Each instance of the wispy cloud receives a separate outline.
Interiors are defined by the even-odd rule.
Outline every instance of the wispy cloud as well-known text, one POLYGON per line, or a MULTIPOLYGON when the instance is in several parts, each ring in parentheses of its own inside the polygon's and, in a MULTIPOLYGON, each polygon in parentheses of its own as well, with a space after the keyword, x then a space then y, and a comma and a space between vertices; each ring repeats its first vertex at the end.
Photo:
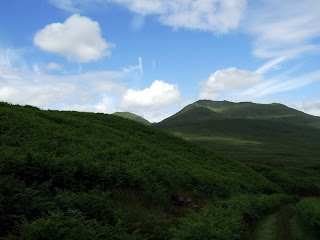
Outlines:
POLYGON ((243 92, 242 95, 244 97, 256 98, 260 97, 281 92, 284 92, 302 87, 312 83, 312 82, 320 80, 320 71, 315 71, 315 72, 307 74, 294 78, 284 80, 282 79, 272 79, 265 81, 250 88, 243 92))
POLYGON ((123 67, 123 71, 127 73, 135 71, 139 71, 142 76, 143 72, 143 65, 142 58, 140 57, 138 57, 138 65, 132 66, 128 66, 124 68, 123 67))
POLYGON ((143 26, 145 22, 145 17, 137 14, 135 15, 134 15, 131 25, 131 26, 134 31, 138 31, 138 30, 142 29, 143 26))
POLYGON ((279 64, 287 59, 285 58, 287 57, 280 57, 273 59, 270 61, 269 61, 262 66, 258 69, 257 68, 256 73, 260 74, 264 74, 272 69, 276 69, 278 68, 278 64, 279 64))
POLYGON ((67 72, 66 71, 62 65, 57 63, 51 62, 49 63, 45 66, 46 70, 51 71, 58 71, 63 73, 67 72))
MULTIPOLYGON (((52 4, 57 7, 70 12, 76 12, 90 2, 92 4, 97 4, 103 2, 108 4, 113 3, 119 4, 127 8, 134 13, 143 16, 153 15, 157 17, 159 22, 177 29, 181 28, 195 30, 200 30, 213 32, 219 34, 225 34, 238 27, 241 20, 243 18, 247 3, 247 0, 165 0, 108 0, 104 1, 98 0, 67 0, 65 3, 61 0, 50 0, 52 4)), ((142 22, 141 19, 137 22, 137 26, 140 26, 142 22)))
POLYGON ((39 68, 37 64, 33 64, 33 71, 20 69, 18 68, 6 65, 0 64, 0 101, 5 101, 17 104, 29 104, 44 108, 62 109, 62 106, 77 104, 79 105, 88 104, 88 102, 100 102, 102 97, 106 94, 110 96, 121 96, 125 91, 125 87, 115 80, 121 79, 125 76, 124 72, 103 71, 99 72, 91 72, 75 75, 51 75, 40 72, 39 68))
POLYGON ((49 0, 50 3, 56 7, 68 12, 80 12, 80 9, 74 6, 75 2, 76 1, 70 0, 49 0))
POLYGON ((312 41, 320 36, 320 25, 318 24, 320 21, 320 1, 308 0, 303 1, 297 0, 259 0, 254 3, 250 4, 244 23, 244 28, 255 37, 253 44, 253 52, 255 56, 266 58, 273 58, 277 61, 276 59, 285 58, 290 58, 295 57, 301 54, 319 49, 319 45, 313 44, 312 41))

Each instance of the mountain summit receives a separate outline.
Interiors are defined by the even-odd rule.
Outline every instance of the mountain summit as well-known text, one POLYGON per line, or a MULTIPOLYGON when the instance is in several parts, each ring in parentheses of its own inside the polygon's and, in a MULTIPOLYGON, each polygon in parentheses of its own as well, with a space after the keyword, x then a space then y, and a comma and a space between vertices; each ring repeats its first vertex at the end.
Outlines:
POLYGON ((286 166, 313 167, 317 168, 320 166, 319 161, 320 152, 318 144, 320 141, 320 117, 316 117, 299 111, 278 103, 266 104, 259 104, 248 102, 235 103, 227 101, 220 101, 200 100, 187 106, 179 112, 154 126, 165 130, 214 150, 222 152, 230 156, 231 158, 245 162, 260 162, 270 164, 279 164, 279 162, 286 166))

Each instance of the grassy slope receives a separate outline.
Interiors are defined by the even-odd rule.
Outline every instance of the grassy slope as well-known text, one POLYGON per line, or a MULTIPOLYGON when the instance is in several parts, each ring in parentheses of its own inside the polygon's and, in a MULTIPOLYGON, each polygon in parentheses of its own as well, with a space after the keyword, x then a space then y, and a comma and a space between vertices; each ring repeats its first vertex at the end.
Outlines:
POLYGON ((130 239, 135 229, 139 229, 139 238, 166 239, 168 233, 168 224, 174 222, 176 217, 185 216, 184 208, 191 209, 196 205, 201 206, 215 199, 247 194, 283 192, 282 188, 249 167, 157 129, 113 115, 71 112, 43 111, 33 107, 23 107, 0 103, 0 205, 1 237, 10 232, 17 236, 9 239, 19 239, 33 231, 32 239, 41 239, 45 238, 50 239, 49 234, 56 236, 64 236, 62 225, 70 232, 74 231, 83 238, 100 239, 92 236, 118 236, 111 239, 130 239), (173 206, 176 200, 172 200, 176 195, 191 199, 191 205, 179 208, 173 206))
POLYGON ((112 114, 118 116, 125 118, 136 121, 142 123, 147 124, 145 125, 150 125, 150 122, 140 116, 137 115, 129 112, 116 112, 112 114))
POLYGON ((316 168, 320 167, 319 159, 320 153, 320 148, 318 144, 320 141, 320 129, 316 127, 320 122, 320 118, 308 115, 280 104, 231 103, 226 101, 218 102, 202 100, 188 106, 178 113, 154 126, 171 132, 186 139, 200 144, 216 151, 220 151, 234 159, 246 162, 257 162, 277 165, 278 164, 290 167, 312 168, 316 168))

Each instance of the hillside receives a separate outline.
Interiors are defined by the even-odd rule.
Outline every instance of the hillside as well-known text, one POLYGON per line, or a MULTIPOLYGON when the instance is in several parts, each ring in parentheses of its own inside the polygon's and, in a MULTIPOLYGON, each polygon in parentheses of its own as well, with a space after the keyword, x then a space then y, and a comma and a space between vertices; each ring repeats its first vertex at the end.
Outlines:
POLYGON ((31 106, 23 107, 0 103, 0 237, 7 239, 143 239, 201 239, 206 236, 212 239, 247 239, 250 227, 262 216, 273 211, 283 204, 296 202, 298 198, 286 194, 318 194, 319 190, 316 185, 301 178, 278 172, 271 169, 252 168, 155 128, 120 117, 112 115, 73 112, 43 111, 31 106))
POLYGON ((170 132, 216 151, 224 153, 233 159, 245 162, 255 162, 267 164, 280 165, 287 167, 312 168, 317 170, 320 166, 319 158, 320 154, 320 129, 316 126, 320 125, 320 118, 292 109, 280 104, 272 104, 234 103, 226 101, 217 101, 201 100, 189 105, 176 114, 153 126, 170 132))
POLYGON ((150 125, 150 122, 142 117, 132 113, 128 112, 116 112, 112 114, 118 116, 125 118, 148 125, 150 125))

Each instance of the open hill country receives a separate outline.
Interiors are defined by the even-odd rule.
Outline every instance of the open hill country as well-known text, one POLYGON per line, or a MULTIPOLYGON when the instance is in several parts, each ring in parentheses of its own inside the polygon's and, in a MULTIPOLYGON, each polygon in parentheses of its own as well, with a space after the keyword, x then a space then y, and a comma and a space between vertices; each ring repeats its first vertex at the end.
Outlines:
MULTIPOLYGON (((280 156, 277 167, 258 164, 245 164, 221 153, 217 153, 199 143, 195 144, 151 126, 114 115, 60 111, 46 111, 30 106, 22 106, 0 103, 0 155, 0 199, 1 237, 5 239, 202 239, 264 239, 259 237, 266 228, 276 237, 293 237, 289 239, 317 239, 319 226, 319 173, 312 157, 303 164, 294 168, 283 167, 280 156), (273 221, 274 225, 263 222, 267 215, 267 221, 273 221), (305 169, 305 165, 314 167, 305 169)), ((198 121, 210 121, 224 118, 221 111, 217 113, 202 106, 204 102, 209 107, 238 104, 222 102, 200 101, 190 106, 163 122, 176 121, 174 126, 180 126, 178 116, 190 113, 189 118, 185 116, 185 124, 192 124, 191 117, 195 117, 193 126, 199 126, 198 121)), ((276 104, 276 114, 279 119, 283 108, 286 116, 290 113, 296 127, 314 128, 314 132, 318 131, 316 118, 276 104)), ((275 113, 263 105, 258 113, 259 117, 247 111, 240 111, 243 117, 270 118, 275 113)), ((282 123, 283 119, 270 122, 270 129, 282 123)), ((231 146, 226 143, 225 149, 231 146)), ((229 114, 235 116, 229 109, 229 114)))
POLYGON ((320 0, 31 0, 0 0, 0 240, 320 240, 320 0))

